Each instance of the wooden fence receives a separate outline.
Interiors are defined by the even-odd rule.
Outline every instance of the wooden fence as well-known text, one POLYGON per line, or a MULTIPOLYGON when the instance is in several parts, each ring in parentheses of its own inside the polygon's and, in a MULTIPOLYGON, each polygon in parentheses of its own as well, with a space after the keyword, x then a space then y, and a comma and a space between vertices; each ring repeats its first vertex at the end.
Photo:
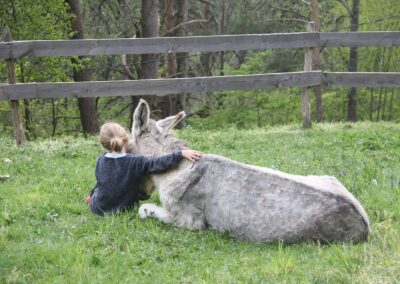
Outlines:
MULTIPOLYGON (((307 32, 301 33, 238 35, 176 37, 125 39, 50 40, 28 41, 13 41, 4 37, 5 41, 0 43, 0 58, 4 59, 9 65, 16 59, 26 56, 83 56, 187 52, 213 52, 239 50, 263 50, 273 48, 304 48, 308 50, 313 48, 348 47, 389 47, 400 46, 400 32, 307 32)), ((63 83, 34 83, 14 84, 9 68, 9 84, 0 84, 0 100, 9 100, 13 102, 19 99, 40 98, 119 96, 156 95, 165 95, 184 92, 206 92, 224 90, 235 90, 290 87, 310 87, 320 85, 350 87, 391 87, 396 88, 400 87, 400 73, 362 73, 309 71, 300 72, 278 73, 242 76, 226 76, 168 79, 105 81, 77 82, 63 83)), ((307 100, 303 105, 303 115, 306 108, 310 106, 307 100)))

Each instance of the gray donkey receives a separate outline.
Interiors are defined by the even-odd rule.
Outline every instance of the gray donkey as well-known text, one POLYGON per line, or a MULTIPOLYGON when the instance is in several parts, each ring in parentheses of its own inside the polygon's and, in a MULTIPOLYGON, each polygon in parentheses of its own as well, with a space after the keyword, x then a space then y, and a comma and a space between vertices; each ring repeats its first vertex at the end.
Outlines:
MULTIPOLYGON (((293 175, 261 167, 243 164, 217 155, 206 154, 197 162, 193 164, 185 159, 175 168, 164 173, 151 175, 145 179, 143 189, 149 195, 158 189, 162 207, 151 204, 140 205, 139 214, 141 218, 154 217, 165 223, 173 224, 180 227, 193 230, 209 227, 223 232, 227 232, 236 239, 258 242, 268 242, 281 241, 290 243, 302 241, 315 240, 327 242, 342 241, 359 241, 366 240, 370 232, 368 217, 360 204, 353 196, 336 178, 329 176, 303 176, 293 175)), ((150 112, 148 104, 142 99, 134 112, 132 132, 132 138, 129 144, 129 151, 144 155, 156 156, 187 148, 186 143, 176 138, 171 131, 185 116, 184 112, 161 120, 155 121, 149 118, 150 112)))

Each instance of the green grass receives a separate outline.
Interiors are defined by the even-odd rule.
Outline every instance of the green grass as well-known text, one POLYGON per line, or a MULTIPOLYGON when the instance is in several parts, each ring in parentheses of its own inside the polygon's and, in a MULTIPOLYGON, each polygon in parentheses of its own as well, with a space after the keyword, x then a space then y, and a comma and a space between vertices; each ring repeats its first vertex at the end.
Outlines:
MULTIPOLYGON (((229 129, 218 131, 202 132, 191 129, 180 131, 179 136, 189 141, 192 148, 211 153, 220 154, 239 161, 272 168, 295 174, 311 174, 334 175, 360 200, 369 215, 373 234, 368 242, 354 245, 349 243, 324 245, 305 243, 293 245, 276 244, 257 244, 235 241, 226 235, 209 230, 191 232, 150 220, 141 221, 135 212, 102 218, 90 213, 83 199, 94 184, 94 163, 101 151, 96 138, 85 139, 68 137, 31 143, 20 149, 16 148, 11 138, 0 137, 0 175, 11 175, 8 179, 0 179, 0 283, 243 283, 399 283, 400 275, 400 162, 400 124, 323 124, 306 131, 295 125, 277 128, 246 130, 229 129), (11 163, 3 162, 4 158, 12 159, 11 163)), ((157 195, 153 199, 157 203, 157 195)))

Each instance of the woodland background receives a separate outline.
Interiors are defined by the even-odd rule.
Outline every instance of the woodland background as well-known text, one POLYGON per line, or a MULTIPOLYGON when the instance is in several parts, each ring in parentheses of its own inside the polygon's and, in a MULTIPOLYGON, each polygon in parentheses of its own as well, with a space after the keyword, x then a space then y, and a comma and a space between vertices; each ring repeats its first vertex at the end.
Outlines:
MULTIPOLYGON (((400 27, 400 6, 397 0, 286 0, 203 0, 199 1, 147 0, 36 0, 0 0, 0 28, 9 27, 14 40, 101 38, 120 38, 169 36, 305 32, 307 23, 317 16, 312 15, 312 4, 317 4, 319 15, 316 22, 320 31, 398 31, 400 27)), ((304 62, 304 49, 271 49, 263 51, 239 51, 235 52, 158 54, 114 56, 78 57, 48 57, 24 58, 16 61, 17 82, 58 82, 96 80, 100 81, 130 79, 238 75, 281 72, 302 71, 304 62)), ((147 97, 152 106, 154 116, 160 118, 184 109, 188 112, 187 126, 199 129, 213 129, 233 126, 240 128, 267 127, 277 125, 301 122, 301 88, 287 88, 250 91, 227 91, 204 94, 176 94, 164 97, 147 97)), ((29 99, 22 102, 21 113, 27 138, 31 140, 53 136, 97 133, 99 125, 106 121, 115 120, 129 128, 132 114, 139 97, 102 97, 94 98, 29 99)), ((322 111, 316 112, 316 96, 312 102, 313 120, 329 122, 342 121, 400 121, 400 90, 384 88, 380 89, 359 89, 331 88, 322 90, 322 111)), ((321 69, 327 71, 399 72, 400 48, 368 48, 339 48, 321 49, 321 69)), ((2 134, 13 135, 12 119, 8 101, 0 101, 0 127, 2 134)), ((4 62, 0 62, 0 83, 7 83, 7 74, 4 62)))

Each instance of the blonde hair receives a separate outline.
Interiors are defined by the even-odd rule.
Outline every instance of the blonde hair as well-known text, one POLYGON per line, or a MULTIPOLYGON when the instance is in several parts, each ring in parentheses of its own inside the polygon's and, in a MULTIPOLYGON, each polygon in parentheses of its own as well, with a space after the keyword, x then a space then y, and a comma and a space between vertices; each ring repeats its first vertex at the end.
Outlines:
POLYGON ((116 152, 121 152, 125 145, 127 144, 128 140, 128 134, 127 130, 120 125, 120 124, 112 122, 107 123, 103 124, 100 130, 100 141, 103 147, 111 152, 115 151, 116 152))

